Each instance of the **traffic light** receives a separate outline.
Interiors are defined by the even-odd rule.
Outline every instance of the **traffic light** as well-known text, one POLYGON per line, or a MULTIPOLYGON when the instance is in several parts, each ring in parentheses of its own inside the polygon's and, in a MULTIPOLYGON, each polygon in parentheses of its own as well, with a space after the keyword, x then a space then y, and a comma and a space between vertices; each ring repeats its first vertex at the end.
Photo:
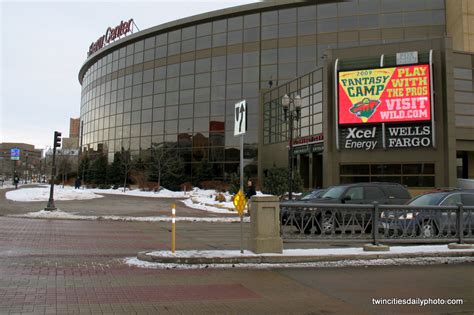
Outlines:
POLYGON ((61 132, 55 131, 54 134, 54 148, 60 147, 61 145, 61 132))

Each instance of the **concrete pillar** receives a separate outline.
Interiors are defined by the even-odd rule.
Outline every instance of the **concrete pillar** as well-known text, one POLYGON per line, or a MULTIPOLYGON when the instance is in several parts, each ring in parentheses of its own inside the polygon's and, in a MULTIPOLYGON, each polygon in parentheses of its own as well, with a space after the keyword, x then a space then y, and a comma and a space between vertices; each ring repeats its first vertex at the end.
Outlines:
POLYGON ((250 236, 248 242, 248 248, 255 253, 282 253, 283 247, 282 240, 280 236, 280 219, 279 198, 275 196, 253 196, 251 199, 250 211, 251 219, 250 236))

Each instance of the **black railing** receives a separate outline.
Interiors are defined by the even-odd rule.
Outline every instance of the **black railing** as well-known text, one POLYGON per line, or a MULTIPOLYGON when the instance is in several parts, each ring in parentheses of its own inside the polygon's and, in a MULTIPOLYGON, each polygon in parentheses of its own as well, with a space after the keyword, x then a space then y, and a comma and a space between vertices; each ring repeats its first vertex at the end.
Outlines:
POLYGON ((419 243, 448 242, 455 242, 462 243, 466 240, 474 241, 474 207, 454 206, 442 206, 420 207, 402 205, 356 204, 332 204, 300 203, 283 203, 280 207, 281 234, 284 239, 346 240, 353 241, 371 241, 377 245, 379 241, 388 242, 415 242, 419 243))

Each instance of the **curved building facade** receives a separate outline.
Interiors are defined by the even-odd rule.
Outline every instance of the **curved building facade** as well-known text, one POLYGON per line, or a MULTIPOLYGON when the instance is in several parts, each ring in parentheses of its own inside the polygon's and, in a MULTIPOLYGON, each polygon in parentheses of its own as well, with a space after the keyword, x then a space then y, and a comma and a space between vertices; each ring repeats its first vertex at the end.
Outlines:
MULTIPOLYGON (((440 38, 447 32, 445 0, 408 0, 356 0, 352 1, 326 1, 322 4, 310 4, 306 2, 285 1, 257 3, 208 13, 157 26, 125 37, 91 54, 80 70, 79 79, 82 86, 81 107, 81 147, 85 150, 104 150, 111 161, 114 152, 129 148, 135 154, 144 154, 155 144, 172 144, 173 150, 178 150, 186 165, 186 173, 193 176, 202 160, 211 162, 216 179, 222 179, 231 173, 238 172, 239 154, 239 139, 233 136, 234 104, 245 98, 248 105, 248 131, 245 137, 244 156, 247 165, 257 165, 261 132, 259 131, 263 114, 262 92, 281 86, 326 64, 326 51, 440 38)), ((323 133, 323 106, 311 106, 303 120, 307 125, 300 127, 306 137, 323 133)), ((324 98, 314 90, 310 98, 324 98)))

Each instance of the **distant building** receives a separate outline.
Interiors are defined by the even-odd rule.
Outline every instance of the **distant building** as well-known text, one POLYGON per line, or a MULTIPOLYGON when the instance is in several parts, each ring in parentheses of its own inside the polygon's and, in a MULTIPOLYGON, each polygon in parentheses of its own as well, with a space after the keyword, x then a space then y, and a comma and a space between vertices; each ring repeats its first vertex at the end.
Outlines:
POLYGON ((26 176, 30 177, 40 172, 41 165, 42 149, 35 149, 34 145, 23 143, 0 143, 0 175, 11 176, 15 171, 22 176, 26 176), (19 148, 19 160, 11 160, 11 149, 19 148))
POLYGON ((70 118, 70 126, 69 137, 72 138, 78 138, 80 134, 80 118, 70 118))

